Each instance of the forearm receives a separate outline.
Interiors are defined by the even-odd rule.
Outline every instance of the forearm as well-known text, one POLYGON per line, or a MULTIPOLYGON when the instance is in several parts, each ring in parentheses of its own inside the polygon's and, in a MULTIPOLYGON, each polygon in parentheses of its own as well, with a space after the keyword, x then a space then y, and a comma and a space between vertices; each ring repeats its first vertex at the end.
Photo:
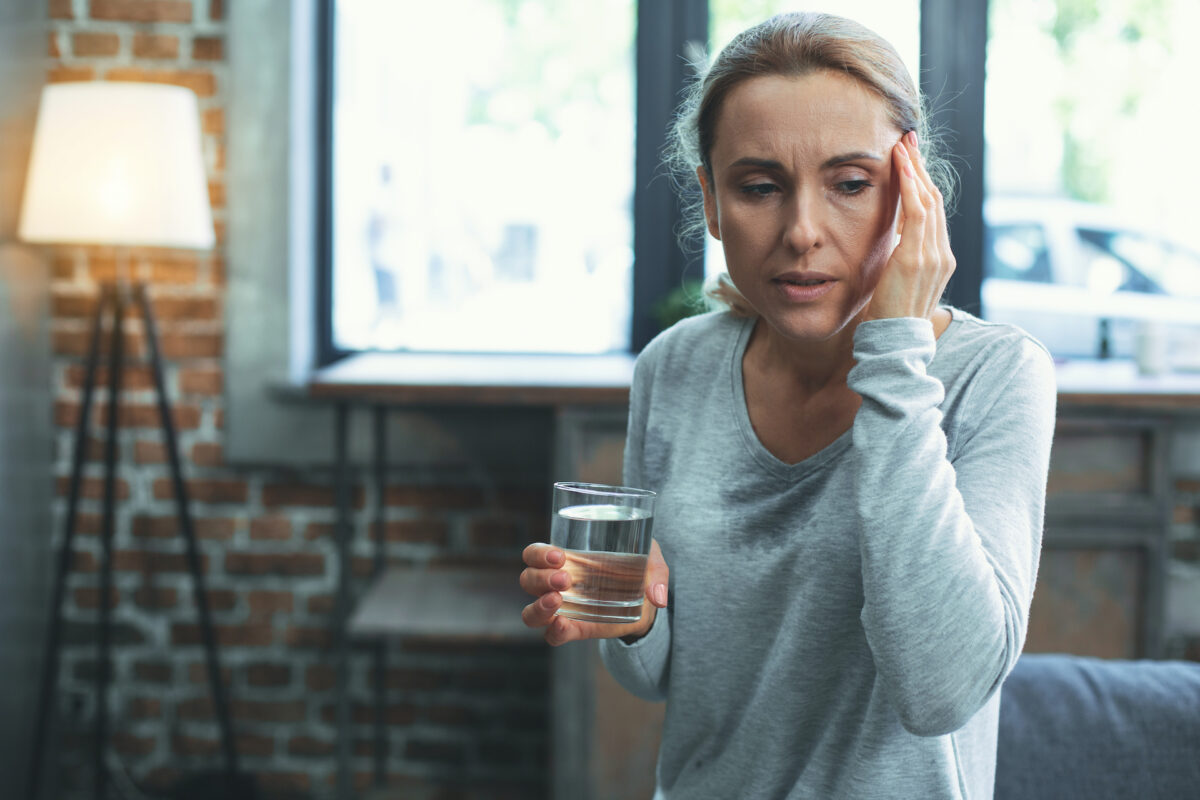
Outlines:
POLYGON ((993 693, 1020 653, 1037 564, 1050 433, 1043 398, 1032 398, 1023 404, 1009 398, 952 464, 942 423, 940 382, 925 372, 933 351, 932 333, 914 320, 895 320, 856 341, 857 364, 850 385, 864 398, 852 430, 859 485, 856 498, 864 592, 862 622, 882 681, 904 724, 916 733, 938 734, 959 728, 993 693))

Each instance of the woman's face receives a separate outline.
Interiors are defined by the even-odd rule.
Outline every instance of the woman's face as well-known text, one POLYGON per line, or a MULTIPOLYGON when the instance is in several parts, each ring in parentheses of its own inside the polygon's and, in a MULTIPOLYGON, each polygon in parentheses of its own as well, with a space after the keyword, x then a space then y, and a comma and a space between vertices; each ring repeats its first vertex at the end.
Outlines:
POLYGON ((713 186, 700 168, 708 229, 722 243, 731 280, 765 321, 788 340, 823 341, 838 333, 863 310, 894 247, 898 188, 890 153, 903 134, 888 119, 884 103, 854 79, 831 71, 819 71, 802 77, 762 76, 744 81, 729 92, 718 115, 711 157, 713 186))

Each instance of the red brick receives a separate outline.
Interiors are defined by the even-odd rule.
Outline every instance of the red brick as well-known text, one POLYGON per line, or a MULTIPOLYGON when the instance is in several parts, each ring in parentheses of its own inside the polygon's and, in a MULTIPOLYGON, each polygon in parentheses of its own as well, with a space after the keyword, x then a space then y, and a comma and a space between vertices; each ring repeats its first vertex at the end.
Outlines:
MULTIPOLYGON (((76 606, 81 609, 98 609, 100 605, 100 588, 76 588, 73 592, 74 601, 76 606)), ((110 591, 108 608, 114 608, 120 603, 120 593, 114 586, 110 591)))
POLYGON ((49 0, 49 17, 52 19, 65 19, 67 20, 74 19, 74 15, 72 5, 72 0, 49 0))
POLYGON ((263 486, 262 493, 262 504, 267 507, 290 506, 328 507, 335 505, 335 491, 331 486, 315 485, 285 484, 268 484, 263 486))
POLYGON ((156 320, 169 321, 211 321, 219 319, 218 304, 216 298, 209 296, 164 296, 157 297, 153 301, 153 312, 156 320))
POLYGON ((200 738, 176 733, 171 737, 171 749, 173 754, 180 757, 197 756, 210 756, 219 752, 220 744, 217 739, 200 738))
POLYGON ((465 762, 466 752, 463 743, 448 741, 427 741, 410 739, 406 744, 405 751, 405 756, 410 759, 427 762, 438 762, 457 765, 465 762))
POLYGON ((209 197, 211 206, 215 209, 225 208, 226 203, 225 186, 223 182, 217 181, 210 181, 208 185, 209 197))
MULTIPOLYGON (((384 676, 386 688, 392 690, 428 690, 444 688, 450 684, 448 672, 429 669, 407 668, 392 668, 386 670, 384 676)), ((373 673, 369 681, 371 687, 375 685, 373 673)))
POLYGON ((193 260, 156 260, 150 264, 149 278, 153 283, 158 284, 193 285, 197 283, 199 274, 198 264, 193 260))
POLYGON ((224 0, 210 0, 210 19, 214 21, 223 20, 225 15, 224 6, 224 0))
POLYGON ((1178 524, 1191 524, 1197 520, 1197 508, 1189 505, 1178 505, 1174 507, 1173 521, 1178 524))
POLYGON ((75 67, 57 66, 49 69, 47 73, 47 82, 52 83, 90 81, 95 79, 95 70, 91 67, 75 67))
POLYGON ((145 586, 137 589, 134 594, 136 604, 140 607, 148 609, 158 609, 173 608, 178 605, 178 590, 173 588, 154 586, 145 586))
POLYGON ((179 719, 188 720, 209 720, 214 718, 213 706, 211 700, 206 696, 180 701, 176 707, 176 713, 179 719))
POLYGON ((273 755, 275 750, 275 742, 271 737, 244 733, 235 737, 236 747, 239 754, 247 756, 266 757, 273 755))
MULTIPOLYGON (((153 573, 184 573, 189 571, 185 554, 177 553, 136 550, 117 550, 113 556, 113 567, 115 571, 126 572, 153 573)), ((201 572, 207 572, 208 556, 201 554, 199 557, 201 572)))
POLYGON ((278 515, 251 520, 250 527, 250 539, 255 540, 267 540, 282 541, 290 539, 292 535, 292 523, 288 517, 278 515))
POLYGON ((299 793, 308 794, 312 786, 312 779, 309 774, 301 772, 263 771, 256 771, 257 784, 269 795, 277 795, 289 796, 299 793))
POLYGON ((332 639, 332 632, 328 627, 290 626, 285 633, 285 643, 291 648, 311 648, 324 649, 330 646, 332 639))
POLYGON ((198 467, 216 468, 224 465, 223 456, 223 449, 220 444, 211 442, 197 442, 192 448, 190 457, 193 464, 198 467))
POLYGON ((251 590, 247 595, 251 619, 260 620, 276 613, 292 613, 294 606, 294 594, 288 591, 251 590))
POLYGON ((223 372, 220 368, 206 367, 196 367, 179 370, 179 385, 181 394, 189 394, 211 396, 220 396, 223 390, 223 372))
POLYGON ((162 464, 167 462, 167 454, 165 444, 157 441, 137 440, 134 444, 134 456, 135 462, 141 465, 162 464))
POLYGON ((134 665, 134 676, 138 681, 154 683, 167 683, 171 681, 173 671, 171 663, 163 661, 136 661, 134 665))
POLYGON ((193 60, 216 61, 221 61, 224 57, 223 39, 219 37, 197 36, 193 42, 193 60))
POLYGON ((322 575, 325 571, 325 559, 323 555, 315 553, 250 553, 233 551, 225 553, 224 568, 227 574, 254 575, 279 575, 288 576, 311 575, 322 575))
POLYGON ((474 487, 436 486, 419 487, 415 486, 392 486, 385 489, 385 503, 390 506, 400 506, 430 509, 462 509, 483 507, 484 495, 482 489, 474 487))
POLYGON ((208 589, 206 593, 210 609, 217 612, 234 610, 237 606, 238 593, 232 590, 228 590, 208 589))
POLYGON ((157 740, 154 736, 141 737, 122 731, 116 731, 110 736, 109 746, 119 754, 129 756, 147 756, 154 752, 157 740))
POLYGON ((329 523, 310 523, 305 527, 304 534, 305 541, 314 541, 320 539, 330 539, 334 537, 336 530, 336 526, 329 523))
POLYGON ((322 740, 309 736, 298 736, 290 739, 288 743, 288 753, 293 756, 308 757, 325 757, 334 755, 335 745, 331 740, 322 740))
POLYGON ((335 599, 333 595, 328 593, 314 595, 309 597, 306 604, 307 612, 314 615, 322 615, 331 613, 334 609, 335 603, 335 599))
MULTIPOLYGON (((201 684, 208 685, 209 681, 209 676, 206 662, 197 662, 189 665, 187 670, 189 683, 200 685, 201 684)), ((223 685, 228 686, 232 683, 233 677, 232 670, 229 666, 220 668, 221 678, 223 685)))
MULTIPOLYGON (((384 720, 387 725, 411 725, 416 719, 415 708, 410 704, 390 704, 384 708, 384 720)), ((362 725, 375 723, 376 707, 372 705, 354 704, 351 710, 351 716, 354 723, 362 725)), ((322 708, 321 715, 323 721, 330 722, 335 721, 336 707, 332 705, 322 708)))
MULTIPOLYGON (((201 503, 222 503, 245 504, 249 496, 249 490, 246 481, 233 479, 194 479, 185 482, 191 500, 201 503)), ((155 499, 170 499, 175 495, 172 481, 165 479, 154 480, 153 491, 155 499)))
MULTIPOLYGON (((417 543, 447 545, 449 533, 448 524, 443 520, 427 519, 388 521, 384 525, 385 541, 393 542, 417 543)), ((370 527, 372 541, 377 539, 378 526, 373 523, 370 527)))
POLYGON ((90 552, 81 550, 73 550, 71 558, 71 571, 81 573, 93 573, 98 571, 98 562, 96 556, 90 552))
POLYGON ((246 665, 246 678, 248 685, 256 687, 276 687, 287 686, 292 680, 292 669, 289 665, 267 662, 257 662, 246 665))
POLYGON ((235 720, 240 720, 256 722, 276 722, 280 723, 297 722, 304 722, 307 718, 307 710, 305 701, 259 701, 235 700, 231 705, 231 711, 235 720))
POLYGON ((1177 492, 1184 493, 1200 493, 1200 478, 1182 478, 1176 480, 1175 488, 1177 492))
POLYGON ((332 667, 321 665, 309 667, 306 672, 305 681, 306 688, 311 691, 317 692, 324 691, 334 688, 336 681, 336 673, 332 667))
POLYGON ((52 280, 56 282, 63 281, 73 281, 76 279, 77 267, 76 259, 72 256, 61 254, 56 254, 53 258, 51 265, 52 280))
POLYGON ((223 108, 216 108, 212 109, 208 109, 202 112, 202 133, 218 136, 223 135, 225 131, 225 113, 223 108))
POLYGON ((133 719, 155 719, 162 717, 162 702, 160 698, 138 697, 134 697, 129 700, 126 706, 126 714, 133 719))
POLYGON ((200 98, 213 97, 216 93, 216 78, 212 72, 205 70, 178 69, 170 70, 151 70, 134 67, 117 67, 106 70, 105 78, 110 81, 124 81, 173 85, 191 89, 200 98))
MULTIPOLYGON (((103 498, 104 483, 102 478, 95 478, 83 477, 80 483, 80 497, 87 499, 94 499, 98 500, 103 498)), ((127 481, 117 478, 115 482, 115 497, 120 500, 127 500, 130 496, 130 488, 127 481)), ((60 476, 56 481, 57 496, 66 497, 69 490, 69 478, 60 476)))
MULTIPOLYGON (((126 363, 122 368, 122 389, 128 391, 145 391, 154 389, 153 371, 147 366, 126 363)), ((70 364, 65 368, 64 375, 67 388, 82 389, 86 379, 86 370, 84 364, 70 364)), ((108 381, 108 368, 98 364, 95 375, 95 387, 107 389, 108 381)))
POLYGON ((47 55, 52 59, 57 59, 61 57, 61 51, 58 42, 57 32, 51 31, 48 36, 47 55))
POLYGON ((186 333, 163 333, 160 339, 160 349, 164 358, 171 360, 182 359, 210 358, 218 358, 222 356, 224 349, 224 343, 223 334, 216 332, 190 332, 186 333))
POLYGON ((137 22, 191 22, 193 18, 192 3, 181 0, 90 0, 90 17, 96 20, 111 20, 137 22))
POLYGON ((180 52, 180 44, 178 36, 138 33, 133 38, 133 54, 135 58, 152 59, 178 59, 180 52))
MULTIPOLYGON (((123 428, 161 428, 161 413, 159 407, 152 403, 142 403, 122 402, 118 410, 118 425, 123 428)), ((202 415, 201 407, 191 404, 176 402, 171 405, 172 419, 177 430, 194 430, 199 427, 202 415)), ((108 402, 95 403, 94 425, 107 425, 108 402)))
POLYGON ((74 56, 81 57, 111 57, 118 54, 120 47, 120 41, 118 35, 114 33, 90 33, 84 32, 72 34, 72 51, 74 56))
MULTIPOLYGON (((214 630, 218 644, 222 647, 249 646, 265 647, 271 645, 274 637, 271 626, 259 624, 246 624, 244 625, 215 625, 214 630)), ((176 623, 171 626, 171 644, 181 646, 202 644, 201 630, 199 624, 183 623, 176 623)))

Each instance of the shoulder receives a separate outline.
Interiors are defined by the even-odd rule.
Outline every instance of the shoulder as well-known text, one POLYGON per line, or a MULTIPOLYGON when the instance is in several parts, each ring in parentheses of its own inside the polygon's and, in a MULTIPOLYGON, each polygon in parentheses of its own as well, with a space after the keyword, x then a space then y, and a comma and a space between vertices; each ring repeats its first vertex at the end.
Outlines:
POLYGON ((937 344, 938 358, 956 364, 981 366, 985 363, 993 366, 1014 368, 1025 366, 1053 373, 1053 359, 1043 344, 1019 327, 1010 324, 985 321, 965 311, 951 307, 952 320, 937 344))
POLYGON ((1037 407, 1046 406, 1053 410, 1057 392, 1054 361, 1047 349, 1035 338, 1017 326, 986 321, 959 309, 951 309, 953 318, 945 334, 938 340, 937 355, 931 368, 944 382, 948 395, 960 394, 977 413, 984 411, 979 405, 990 407, 1000 396, 1018 398, 1037 407))
POLYGON ((730 347, 750 320, 732 315, 729 311, 720 310, 685 318, 659 334, 646 346, 638 356, 635 374, 664 373, 693 372, 696 365, 716 362, 730 347))

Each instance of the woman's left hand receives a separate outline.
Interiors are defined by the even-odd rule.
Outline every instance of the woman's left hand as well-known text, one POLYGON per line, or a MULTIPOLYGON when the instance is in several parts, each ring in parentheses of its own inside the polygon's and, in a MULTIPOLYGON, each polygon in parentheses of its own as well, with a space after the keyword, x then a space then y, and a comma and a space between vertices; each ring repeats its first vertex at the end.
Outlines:
POLYGON ((900 185, 900 239, 884 269, 866 311, 865 319, 912 317, 932 319, 947 284, 957 264, 950 247, 943 197, 926 170, 919 151, 915 132, 909 132, 892 149, 892 160, 900 185))

